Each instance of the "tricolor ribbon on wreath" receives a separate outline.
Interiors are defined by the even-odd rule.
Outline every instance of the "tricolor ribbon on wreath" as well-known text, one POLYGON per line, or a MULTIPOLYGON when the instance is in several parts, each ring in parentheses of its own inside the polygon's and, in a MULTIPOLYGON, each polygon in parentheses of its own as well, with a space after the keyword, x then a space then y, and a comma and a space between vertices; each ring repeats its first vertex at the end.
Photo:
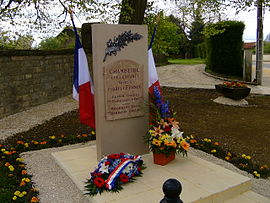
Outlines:
POLYGON ((137 155, 136 157, 135 155, 133 159, 131 159, 127 158, 121 162, 119 164, 111 173, 107 180, 105 181, 106 185, 106 189, 107 188, 111 190, 114 186, 116 180, 125 168, 131 163, 136 163, 136 162, 141 160, 142 158, 141 156, 137 155))

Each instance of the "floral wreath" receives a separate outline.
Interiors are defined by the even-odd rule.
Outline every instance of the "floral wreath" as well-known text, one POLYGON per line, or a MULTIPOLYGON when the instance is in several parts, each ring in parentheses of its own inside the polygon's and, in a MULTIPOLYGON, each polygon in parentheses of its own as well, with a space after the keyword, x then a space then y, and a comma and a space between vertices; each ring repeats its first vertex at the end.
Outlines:
POLYGON ((136 156, 124 153, 119 154, 111 154, 105 157, 99 162, 98 167, 94 171, 90 173, 91 177, 86 183, 85 187, 88 195, 93 196, 99 193, 100 194, 105 191, 117 192, 123 189, 122 185, 129 182, 133 182, 135 176, 142 176, 142 169, 144 169, 142 157, 138 155, 136 156))

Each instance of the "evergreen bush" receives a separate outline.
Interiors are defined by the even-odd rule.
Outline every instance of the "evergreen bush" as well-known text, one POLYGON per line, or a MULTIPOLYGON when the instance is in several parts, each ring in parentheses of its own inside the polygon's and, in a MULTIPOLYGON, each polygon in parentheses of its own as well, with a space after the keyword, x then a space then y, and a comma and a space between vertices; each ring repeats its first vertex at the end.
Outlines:
POLYGON ((243 70, 243 44, 242 37, 245 26, 243 22, 235 21, 223 21, 215 24, 212 24, 207 27, 206 32, 207 57, 206 68, 214 72, 234 76, 242 76, 243 70))
POLYGON ((206 46, 204 42, 202 43, 201 43, 197 45, 195 45, 195 52, 194 54, 195 58, 206 58, 206 46))

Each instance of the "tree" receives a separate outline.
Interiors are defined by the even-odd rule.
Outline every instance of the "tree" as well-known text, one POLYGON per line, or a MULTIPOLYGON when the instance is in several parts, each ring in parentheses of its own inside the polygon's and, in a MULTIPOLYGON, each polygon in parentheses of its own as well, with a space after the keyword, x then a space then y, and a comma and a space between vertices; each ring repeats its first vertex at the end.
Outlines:
POLYGON ((203 21, 202 17, 199 11, 197 9, 195 12, 194 20, 191 25, 191 28, 189 32, 190 43, 191 45, 190 49, 192 50, 192 55, 194 58, 195 54, 195 47, 199 44, 203 43, 204 41, 204 36, 203 32, 205 24, 203 21))
POLYGON ((131 0, 122 0, 120 17, 119 18, 119 24, 141 24, 143 23, 144 15, 147 4, 147 0, 135 0, 137 1, 131 0))
POLYGON ((156 54, 174 55, 178 54, 179 50, 180 40, 183 36, 180 31, 179 27, 174 23, 170 21, 170 18, 164 15, 163 12, 158 13, 160 14, 154 14, 148 16, 145 20, 145 22, 148 26, 148 31, 149 35, 148 36, 150 41, 150 39, 154 29, 154 26, 157 25, 157 30, 154 43, 153 44, 153 52, 156 54), (156 21, 157 17, 157 15, 159 19, 157 23, 156 21))
POLYGON ((19 35, 17 32, 17 37, 15 36, 10 35, 10 33, 8 32, 1 32, 0 35, 0 48, 3 49, 32 49, 33 37, 30 35, 19 35))
POLYGON ((176 16, 170 15, 169 18, 170 21, 179 27, 178 33, 179 35, 179 46, 178 57, 183 58, 189 58, 191 52, 190 45, 190 40, 188 38, 188 33, 185 32, 186 28, 186 26, 181 20, 181 19, 174 17, 176 16))

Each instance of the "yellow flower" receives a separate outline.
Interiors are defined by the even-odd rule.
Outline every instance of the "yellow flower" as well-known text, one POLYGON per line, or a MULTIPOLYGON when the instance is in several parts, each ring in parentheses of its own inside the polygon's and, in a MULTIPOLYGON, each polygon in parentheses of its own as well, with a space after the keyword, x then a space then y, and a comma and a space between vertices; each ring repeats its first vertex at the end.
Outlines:
POLYGON ((161 141, 157 139, 153 139, 152 144, 157 146, 161 146, 162 141, 161 141))
POLYGON ((25 191, 23 191, 22 194, 25 195, 28 193, 25 191))
POLYGON ((25 178, 25 182, 30 182, 31 180, 29 178, 25 178))
POLYGON ((3 152, 7 151, 3 148, 0 150, 3 152))
POLYGON ((210 151, 212 152, 210 153, 216 153, 216 149, 214 149, 210 151))
POLYGON ((94 135, 96 134, 95 131, 91 131, 91 134, 94 135))
POLYGON ((217 142, 215 142, 214 145, 218 146, 220 144, 217 142))
POLYGON ((17 196, 21 198, 25 195, 22 193, 21 193, 17 196))
POLYGON ((165 133, 166 134, 162 134, 160 138, 160 140, 164 140, 163 141, 169 138, 171 138, 169 134, 165 133))
POLYGON ((12 200, 14 200, 14 202, 17 198, 17 196, 13 196, 12 200))
POLYGON ((49 136, 50 139, 55 139, 57 137, 53 136, 49 136))
POLYGON ((206 142, 209 142, 210 144, 211 140, 211 139, 204 138, 205 143, 206 142))
POLYGON ((9 166, 8 167, 10 171, 14 171, 14 167, 11 165, 9 166))
POLYGON ((149 132, 151 136, 155 136, 155 131, 153 130, 149 130, 149 132))
POLYGON ((242 158, 245 158, 247 156, 244 154, 242 154, 242 158))
POLYGON ((26 148, 29 147, 29 143, 25 143, 24 145, 26 148))
POLYGON ((227 156, 231 157, 233 155, 229 152, 227 152, 227 156))
POLYGON ((18 196, 20 193, 20 191, 16 191, 15 190, 14 195, 18 196))
POLYGON ((260 177, 260 174, 256 171, 253 172, 256 177, 260 177))
POLYGON ((230 160, 230 157, 228 156, 225 157, 226 160, 230 160))
POLYGON ((247 156, 244 158, 250 160, 252 158, 249 156, 247 156))
POLYGON ((28 178, 22 178, 22 181, 28 182, 32 181, 28 178))
POLYGON ((24 160, 23 158, 17 158, 16 161, 21 162, 25 161, 24 160))

